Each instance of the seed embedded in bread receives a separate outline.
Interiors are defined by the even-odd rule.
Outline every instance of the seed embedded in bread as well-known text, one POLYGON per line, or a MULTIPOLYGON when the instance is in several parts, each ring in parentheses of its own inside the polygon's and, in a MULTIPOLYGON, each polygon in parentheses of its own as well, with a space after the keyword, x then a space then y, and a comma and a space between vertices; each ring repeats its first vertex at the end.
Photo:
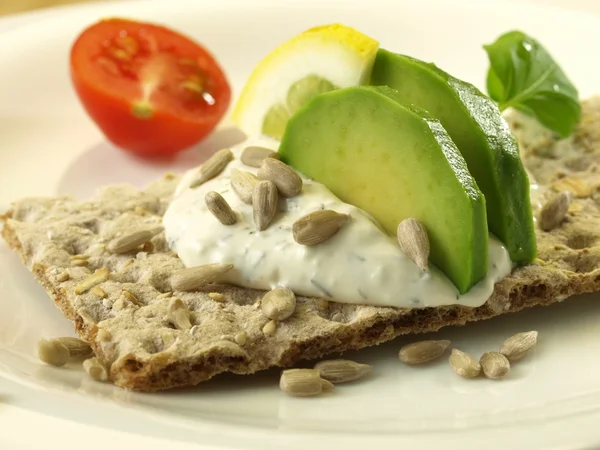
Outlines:
POLYGON ((171 284, 173 289, 179 291, 193 291, 215 282, 221 281, 226 274, 228 272, 233 268, 233 264, 209 264, 190 268, 183 269, 176 273, 171 278, 171 284))
POLYGON ((190 312, 188 308, 185 304, 180 298, 174 297, 169 302, 168 309, 169 317, 172 323, 178 328, 182 330, 187 330, 191 329, 192 325, 190 319, 190 312))
POLYGON ((265 336, 271 336, 275 334, 277 327, 277 321, 273 320, 271 320, 263 327, 262 331, 265 336))
POLYGON ((287 319, 294 313, 296 306, 296 298, 294 293, 290 289, 282 287, 277 287, 266 293, 261 300, 261 308, 263 313, 267 318, 279 321, 287 319))
POLYGON ((82 294, 86 292, 95 286, 99 284, 108 280, 110 275, 108 268, 97 269, 93 274, 89 276, 77 285, 74 290, 75 294, 82 294))

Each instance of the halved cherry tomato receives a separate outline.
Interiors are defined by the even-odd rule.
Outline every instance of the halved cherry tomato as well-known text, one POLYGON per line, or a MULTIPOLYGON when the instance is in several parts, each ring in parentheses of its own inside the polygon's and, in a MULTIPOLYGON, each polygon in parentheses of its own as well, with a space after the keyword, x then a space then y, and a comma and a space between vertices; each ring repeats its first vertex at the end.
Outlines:
POLYGON ((88 28, 78 37, 71 50, 70 63, 72 80, 78 95, 87 112, 112 143, 124 149, 145 156, 165 156, 192 146, 210 133, 227 110, 231 95, 230 87, 221 68, 208 51, 188 38, 161 26, 121 19, 108 19, 95 24, 88 28))

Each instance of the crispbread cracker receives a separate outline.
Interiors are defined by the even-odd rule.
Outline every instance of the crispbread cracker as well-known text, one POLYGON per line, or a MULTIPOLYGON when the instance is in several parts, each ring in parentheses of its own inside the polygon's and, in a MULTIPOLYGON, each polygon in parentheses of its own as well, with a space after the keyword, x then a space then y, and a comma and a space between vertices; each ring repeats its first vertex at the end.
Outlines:
POLYGON ((562 226, 549 233, 538 231, 538 258, 534 264, 519 269, 496 285, 493 295, 483 306, 476 308, 454 306, 413 310, 343 304, 299 296, 295 315, 278 325, 274 336, 265 336, 262 331, 268 320, 254 304, 263 292, 229 286, 213 286, 203 292, 175 293, 191 311, 192 330, 179 330, 170 322, 167 309, 170 299, 162 294, 170 291, 170 275, 183 265, 169 249, 162 233, 153 238, 147 250, 118 255, 107 252, 104 245, 119 234, 158 224, 178 181, 177 177, 165 177, 141 191, 129 186, 112 186, 104 189, 90 201, 80 202, 70 198, 28 199, 15 203, 4 217, 3 237, 17 252, 65 315, 74 322, 78 334, 92 345, 98 357, 109 367, 110 379, 119 386, 142 391, 152 391, 196 384, 224 371, 247 374, 275 366, 290 366, 296 361, 378 344, 402 334, 430 332, 449 325, 459 325, 536 305, 547 305, 577 294, 600 290, 600 209, 600 194, 597 189, 600 178, 600 98, 584 103, 584 114, 579 130, 570 139, 558 141, 527 118, 514 114, 510 121, 521 144, 524 161, 537 180, 557 188, 575 190, 575 199, 562 226), (112 275, 98 286, 107 294, 106 299, 90 290, 80 295, 75 294, 75 287, 92 272, 107 267, 112 275), (72 267, 72 257, 79 254, 90 255, 86 266, 72 267), (236 343, 234 336, 243 330, 248 336, 243 346, 236 343), (210 292, 221 292, 225 299, 217 301, 208 296, 210 292))

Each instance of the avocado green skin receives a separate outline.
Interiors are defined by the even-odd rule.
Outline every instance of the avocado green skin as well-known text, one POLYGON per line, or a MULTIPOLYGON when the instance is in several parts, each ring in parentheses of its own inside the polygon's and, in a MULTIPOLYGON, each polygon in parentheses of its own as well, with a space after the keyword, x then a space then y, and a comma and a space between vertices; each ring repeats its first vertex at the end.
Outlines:
POLYGON ((427 229, 431 247, 430 260, 464 293, 486 275, 488 262, 488 233, 484 198, 454 143, 438 121, 422 110, 402 105, 398 93, 387 87, 361 87, 342 89, 319 95, 298 111, 289 121, 279 149, 280 158, 307 176, 321 182, 342 200, 363 209, 373 216, 391 236, 395 236, 398 224, 409 216, 419 219, 427 229))
POLYGON ((380 49, 377 55, 370 84, 390 86, 398 91, 403 103, 416 105, 426 110, 440 121, 458 147, 467 163, 470 171, 486 198, 488 223, 490 229, 506 246, 512 261, 518 264, 527 264, 536 257, 536 242, 532 212, 529 195, 529 183, 527 175, 519 156, 517 143, 495 103, 471 84, 458 80, 434 65, 419 60, 380 49))

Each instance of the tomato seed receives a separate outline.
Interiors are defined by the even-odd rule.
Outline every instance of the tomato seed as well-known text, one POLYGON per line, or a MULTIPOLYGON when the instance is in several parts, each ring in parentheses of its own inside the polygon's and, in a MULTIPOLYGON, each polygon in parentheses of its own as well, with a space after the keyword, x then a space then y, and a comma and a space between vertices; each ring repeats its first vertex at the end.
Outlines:
POLYGON ((101 57, 97 59, 97 61, 98 65, 108 72, 109 72, 114 75, 119 75, 120 71, 116 63, 113 61, 105 57, 101 57))

